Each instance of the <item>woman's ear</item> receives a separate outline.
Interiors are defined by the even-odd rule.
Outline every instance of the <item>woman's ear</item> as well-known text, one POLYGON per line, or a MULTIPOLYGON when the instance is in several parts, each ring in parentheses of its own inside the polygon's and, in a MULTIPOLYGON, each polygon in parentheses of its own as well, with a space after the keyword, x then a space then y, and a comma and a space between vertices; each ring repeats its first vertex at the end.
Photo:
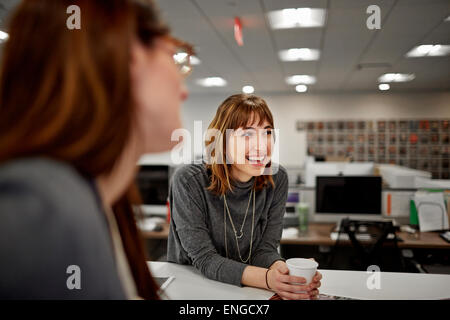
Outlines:
POLYGON ((130 75, 132 79, 136 79, 143 68, 142 68, 145 61, 146 52, 146 48, 138 41, 137 40, 133 40, 131 45, 130 54, 130 75))

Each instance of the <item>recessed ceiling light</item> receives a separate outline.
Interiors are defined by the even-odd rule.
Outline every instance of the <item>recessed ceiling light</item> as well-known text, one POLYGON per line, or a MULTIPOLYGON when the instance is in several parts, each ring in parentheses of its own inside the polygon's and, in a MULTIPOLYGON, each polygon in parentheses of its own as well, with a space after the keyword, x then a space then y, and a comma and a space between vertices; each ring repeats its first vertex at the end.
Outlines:
POLYGON ((227 82, 223 78, 219 77, 206 77, 208 78, 199 79, 196 81, 197 83, 198 84, 205 87, 221 87, 226 86, 227 82))
POLYGON ((188 54, 184 52, 180 52, 175 54, 174 53, 173 57, 176 62, 181 62, 187 58, 188 54))
POLYGON ((254 91, 254 87, 249 85, 247 85, 242 88, 243 93, 250 94, 252 94, 254 91))
POLYGON ((3 31, 0 31, 0 43, 5 41, 9 38, 9 34, 3 31))
POLYGON ((388 84, 382 83, 384 84, 379 84, 379 90, 384 91, 388 90, 390 89, 390 85, 388 84))
POLYGON ((316 49, 304 48, 290 48, 292 49, 282 50, 279 52, 279 56, 282 61, 309 61, 318 60, 320 56, 320 51, 316 49))
POLYGON ((318 8, 288 8, 286 9, 271 11, 268 14, 268 18, 272 29, 304 28, 317 27, 323 27, 325 23, 326 10, 318 8))
POLYGON ((420 45, 415 47, 406 54, 406 57, 416 57, 435 56, 442 56, 449 55, 450 53, 450 45, 444 45, 437 44, 433 45, 420 45))
MULTIPOLYGON (((178 63, 180 63, 182 62, 187 58, 188 54, 184 52, 180 52, 173 55, 174 60, 178 63)), ((197 65, 201 63, 200 59, 198 57, 194 56, 190 56, 190 63, 193 65, 197 65)))
POLYGON ((182 66, 180 71, 181 71, 182 74, 189 74, 187 73, 191 72, 192 68, 189 66, 183 65, 185 66, 182 66))
POLYGON ((314 84, 316 81, 316 77, 308 75, 294 75, 286 78, 286 83, 290 85, 307 84, 314 84))
POLYGON ((446 22, 450 22, 450 14, 444 21, 446 22))
POLYGON ((390 82, 406 82, 415 79, 415 75, 413 74, 390 73, 389 73, 385 73, 387 74, 384 74, 378 78, 378 82, 383 82, 381 83, 390 82))
POLYGON ((197 65, 201 64, 201 62, 199 58, 193 55, 193 56, 190 57, 190 63, 193 65, 197 65))
POLYGON ((301 85, 297 85, 295 88, 296 91, 300 93, 306 92, 307 90, 307 86, 302 84, 301 85))

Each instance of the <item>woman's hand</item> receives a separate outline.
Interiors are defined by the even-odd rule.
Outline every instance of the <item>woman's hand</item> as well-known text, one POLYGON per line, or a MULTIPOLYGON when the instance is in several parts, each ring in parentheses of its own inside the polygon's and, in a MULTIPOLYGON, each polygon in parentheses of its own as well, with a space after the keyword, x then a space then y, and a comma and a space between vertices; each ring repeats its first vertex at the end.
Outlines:
POLYGON ((312 299, 317 299, 319 292, 318 288, 321 286, 322 275, 318 272, 314 275, 312 282, 308 285, 304 285, 306 280, 302 277, 290 276, 286 263, 280 260, 274 263, 270 268, 267 275, 267 279, 270 289, 276 292, 282 299, 289 300, 312 299), (305 291, 300 293, 297 291, 305 291))

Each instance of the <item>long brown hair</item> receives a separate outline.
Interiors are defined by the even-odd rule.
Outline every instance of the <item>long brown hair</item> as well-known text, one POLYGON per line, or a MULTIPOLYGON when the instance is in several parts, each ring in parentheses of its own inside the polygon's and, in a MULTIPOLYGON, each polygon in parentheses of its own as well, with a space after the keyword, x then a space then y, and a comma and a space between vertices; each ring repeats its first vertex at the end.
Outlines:
MULTIPOLYGON (((217 136, 207 137, 205 144, 207 150, 211 150, 211 157, 206 167, 212 172, 210 184, 207 189, 217 195, 223 195, 228 191, 233 189, 230 179, 230 172, 232 164, 226 163, 226 130, 231 129, 235 130, 241 127, 246 127, 248 123, 258 119, 260 125, 266 120, 273 129, 274 125, 273 117, 265 101, 261 98, 254 95, 244 94, 237 94, 231 96, 224 100, 217 110, 216 114, 209 126, 208 130, 215 130, 219 133, 217 136), (216 154, 215 150, 220 150, 216 154)), ((262 175, 255 178, 255 189, 259 190, 270 184, 274 187, 274 182, 271 175, 262 175)), ((267 167, 271 167, 271 162, 268 162, 267 167)))
MULTIPOLYGON (((4 45, 0 73, 0 163, 21 157, 44 156, 67 162, 73 166, 84 176, 93 178, 111 171, 124 148, 129 136, 132 117, 135 109, 131 93, 129 70, 131 41, 135 38, 150 47, 155 39, 169 34, 168 28, 160 22, 152 2, 148 0, 23 0, 11 18, 9 25, 9 38, 4 45), (75 4, 81 8, 81 29, 68 30, 66 23, 69 16, 66 11, 69 6, 75 4)), ((139 196, 135 187, 131 185, 129 190, 113 207, 126 253, 139 295, 147 299, 158 299, 157 287, 147 267, 144 246, 135 222, 131 204, 139 202, 139 196)))

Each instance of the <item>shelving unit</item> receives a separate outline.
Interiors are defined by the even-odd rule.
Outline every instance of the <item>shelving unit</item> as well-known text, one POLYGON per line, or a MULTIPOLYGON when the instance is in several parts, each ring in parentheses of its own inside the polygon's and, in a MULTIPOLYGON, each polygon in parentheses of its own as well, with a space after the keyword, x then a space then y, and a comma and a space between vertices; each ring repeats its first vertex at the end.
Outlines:
POLYGON ((354 161, 373 161, 379 163, 390 163, 431 172, 433 179, 450 179, 450 119, 375 119, 371 120, 363 119, 344 121, 329 120, 319 121, 315 120, 297 121, 297 130, 306 132, 309 154, 314 156, 347 157, 354 161))

